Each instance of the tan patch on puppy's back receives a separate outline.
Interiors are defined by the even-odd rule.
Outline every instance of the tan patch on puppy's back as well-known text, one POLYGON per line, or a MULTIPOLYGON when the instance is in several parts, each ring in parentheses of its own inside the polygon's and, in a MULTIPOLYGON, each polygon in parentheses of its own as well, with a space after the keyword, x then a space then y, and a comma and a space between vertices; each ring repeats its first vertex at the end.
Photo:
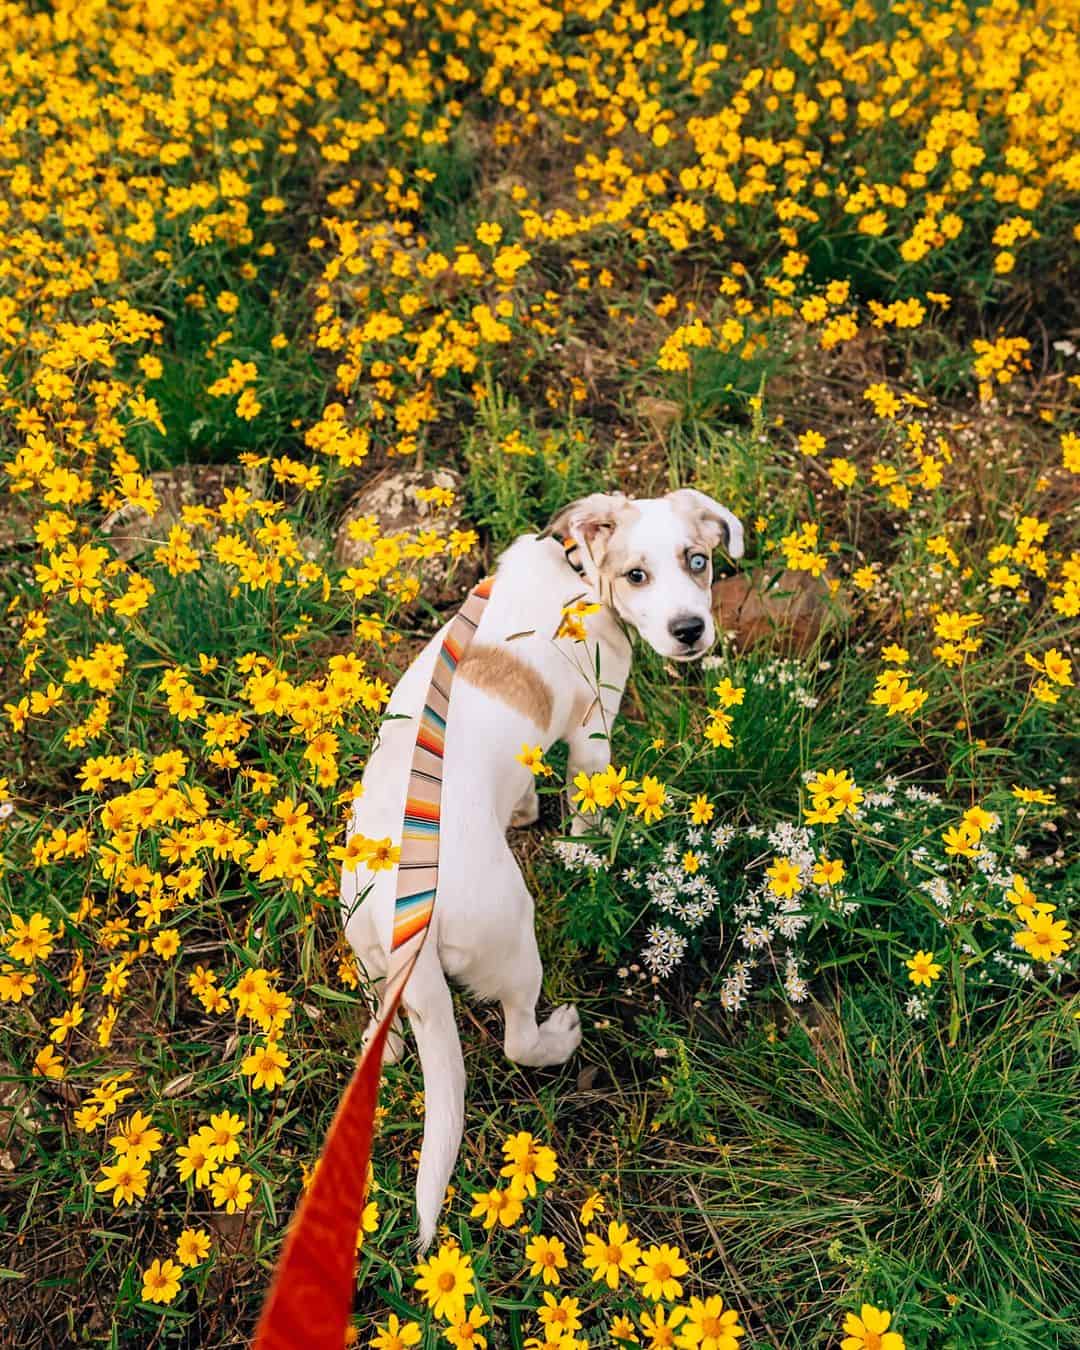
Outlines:
POLYGON ((494 696, 531 719, 542 729, 548 728, 553 712, 553 695, 547 683, 539 673, 505 646, 493 646, 472 643, 457 670, 458 677, 494 696))

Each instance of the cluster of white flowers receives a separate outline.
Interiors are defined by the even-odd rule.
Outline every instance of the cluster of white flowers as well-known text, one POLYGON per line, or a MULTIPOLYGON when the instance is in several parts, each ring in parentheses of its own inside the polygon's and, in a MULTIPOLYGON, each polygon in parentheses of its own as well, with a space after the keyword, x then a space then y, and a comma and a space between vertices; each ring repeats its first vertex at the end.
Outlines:
MULTIPOLYGON (((744 1009, 757 971, 767 979, 776 978, 789 1001, 800 1004, 810 996, 804 970, 808 957, 802 948, 814 920, 849 917, 860 910, 863 900, 850 897, 842 876, 829 884, 813 880, 826 865, 818 828, 794 823, 697 826, 668 818, 677 831, 655 854, 656 843, 635 831, 627 831, 619 847, 626 862, 617 875, 626 893, 642 896, 653 915, 640 955, 642 973, 655 984, 672 973, 687 956, 693 934, 718 912, 732 920, 729 955, 739 955, 725 966, 718 999, 723 1009, 734 1013, 744 1009), (739 863, 725 867, 722 858, 736 843, 742 846, 739 863), (783 861, 784 869, 769 876, 770 863, 783 861), (736 887, 741 898, 733 905, 725 900, 736 887), (744 876, 753 878, 744 894, 744 876)), ((1026 853, 1017 843, 1002 847, 1000 818, 993 818, 981 833, 970 876, 978 884, 957 890, 949 877, 949 863, 932 839, 906 846, 913 816, 925 831, 927 808, 945 810, 948 805, 933 791, 887 775, 877 789, 864 788, 861 801, 849 808, 847 818, 862 835, 885 835, 902 845, 896 861, 912 892, 926 896, 943 931, 989 893, 994 907, 1009 907, 1005 896, 1026 853)), ((976 965, 969 978, 983 984, 1001 977, 1032 978, 1032 963, 1006 951, 976 965)), ((608 861, 582 842, 562 841, 553 846, 566 868, 594 872, 607 868, 608 861)), ((932 990, 912 992, 903 1006, 912 1020, 924 1020, 933 1002, 932 990)), ((797 661, 769 664, 768 677, 793 684, 797 661)), ((1065 962, 1050 962, 1043 973, 1060 978, 1065 962)), ((865 921, 880 927, 872 913, 865 921)))
POLYGON ((606 864, 604 859, 593 849, 580 841, 563 839, 554 841, 552 845, 554 851, 566 869, 572 871, 601 870, 606 864))
POLYGON ((650 971, 657 975, 662 976, 669 974, 683 960, 688 944, 688 937, 672 927, 654 923, 648 930, 646 936, 646 944, 642 954, 643 960, 650 971))
POLYGON ((724 886, 719 859, 737 839, 757 846, 763 839, 769 848, 757 860, 761 876, 744 899, 731 909, 737 928, 735 940, 746 954, 728 967, 720 989, 720 1005, 729 1012, 741 1011, 751 988, 753 974, 762 964, 772 968, 783 961, 783 989, 792 1002, 803 1002, 810 994, 797 944, 812 920, 802 897, 812 895, 817 906, 825 902, 839 912, 849 912, 858 906, 846 901, 839 887, 816 886, 811 880, 815 861, 811 830, 784 820, 768 831, 754 823, 739 830, 727 823, 711 829, 689 826, 678 839, 667 842, 656 864, 627 867, 619 877, 629 887, 642 892, 665 919, 649 927, 641 954, 642 963, 654 976, 668 976, 687 954, 689 934, 700 928, 721 904, 724 886), (799 867, 799 890, 794 895, 777 895, 764 871, 764 862, 779 854, 799 867))
MULTIPOLYGON (((1067 963, 1059 958, 1039 968, 1029 958, 1016 956, 1008 952, 995 952, 988 959, 1002 974, 1028 982, 1033 981, 1037 976, 1048 981, 1059 981, 1067 968, 1067 963)), ((975 982, 982 982, 989 978, 984 972, 975 971, 970 978, 975 982)), ((974 950, 964 944, 962 948, 967 954, 974 950)))
MULTIPOLYGON (((954 900, 947 882, 943 876, 936 876, 929 880, 918 883, 918 888, 930 897, 943 916, 949 916, 953 910, 954 900)), ((919 854, 926 855, 926 850, 921 848, 913 851, 913 859, 919 854)))
MULTIPOLYGON (((1009 889, 1016 866, 1012 860, 1000 856, 989 846, 987 830, 983 835, 974 860, 975 866, 991 886, 997 886, 1003 891, 1009 889)), ((997 830, 998 822, 992 828, 997 830)))
MULTIPOLYGON (((818 905, 825 903, 838 912, 848 913, 858 906, 846 900, 841 888, 815 885, 812 880, 815 860, 812 832, 806 827, 785 820, 764 835, 770 851, 759 859, 762 864, 774 855, 781 856, 798 869, 797 889, 791 894, 778 895, 767 875, 763 875, 742 902, 734 907, 734 919, 739 924, 738 941, 748 952, 769 957, 771 966, 780 955, 784 962, 783 991, 792 1002, 803 1002, 809 995, 808 985, 801 972, 801 955, 797 944, 812 921, 806 898, 814 897, 818 905), (778 953, 773 949, 779 944, 782 950, 778 953)), ((748 989, 747 964, 752 970, 757 962, 753 960, 729 971, 721 987, 721 1004, 727 1011, 741 1010, 748 989)), ((751 828, 746 834, 759 837, 764 831, 751 828)))
POLYGON ((677 920, 688 932, 700 928, 720 904, 721 895, 710 873, 715 860, 729 844, 735 832, 729 827, 721 827, 710 832, 699 826, 689 826, 681 841, 669 841, 662 850, 658 862, 651 866, 631 866, 621 873, 621 880, 633 889, 644 891, 651 905, 660 911, 669 922, 650 926, 641 955, 645 967, 657 976, 669 975, 684 957, 688 947, 687 933, 672 926, 670 920, 677 920))
POLYGON ((737 960, 731 965, 721 987, 720 999, 721 1005, 725 1011, 736 1012, 741 1010, 750 989, 750 978, 758 963, 751 960, 737 960))
MULTIPOLYGON (((817 707, 820 699, 812 693, 807 681, 808 673, 806 666, 797 658, 774 657, 767 661, 751 674, 744 676, 747 684, 760 687, 766 686, 784 691, 797 706, 808 709, 817 707)), ((730 657, 723 655, 714 655, 703 659, 700 664, 704 671, 730 667, 730 657)))
POLYGON ((784 989, 789 999, 796 1003, 803 1002, 808 996, 809 991, 806 982, 800 974, 798 959, 792 954, 788 954, 785 963, 784 989))
POLYGON ((914 1021, 924 1021, 927 1015, 930 999, 926 994, 918 993, 912 993, 904 1003, 904 1012, 914 1021))

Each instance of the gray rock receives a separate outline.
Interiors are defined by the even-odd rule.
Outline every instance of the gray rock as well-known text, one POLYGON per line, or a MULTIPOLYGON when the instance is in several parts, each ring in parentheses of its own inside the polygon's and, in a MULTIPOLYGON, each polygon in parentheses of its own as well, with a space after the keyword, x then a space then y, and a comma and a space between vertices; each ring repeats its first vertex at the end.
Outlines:
POLYGON ((777 577, 764 571, 744 572, 717 581, 712 588, 713 608, 718 630, 734 634, 737 646, 743 649, 763 642, 783 650, 804 654, 812 649, 823 631, 846 620, 848 613, 847 601, 832 595, 826 582, 805 572, 785 570, 777 577))
MULTIPOLYGON (((404 535, 410 541, 429 531, 446 540, 453 530, 469 528, 462 515, 462 481, 459 475, 446 468, 428 470, 406 469, 386 472, 363 488, 350 502, 335 534, 334 559, 343 568, 359 566, 371 553, 371 543, 350 537, 349 523, 362 517, 374 516, 383 535, 404 535), (450 508, 437 506, 418 498, 417 489, 447 488, 456 495, 450 508)), ((421 572, 422 594, 434 604, 463 593, 480 575, 479 559, 469 557, 454 560, 444 554, 423 561, 421 572)))

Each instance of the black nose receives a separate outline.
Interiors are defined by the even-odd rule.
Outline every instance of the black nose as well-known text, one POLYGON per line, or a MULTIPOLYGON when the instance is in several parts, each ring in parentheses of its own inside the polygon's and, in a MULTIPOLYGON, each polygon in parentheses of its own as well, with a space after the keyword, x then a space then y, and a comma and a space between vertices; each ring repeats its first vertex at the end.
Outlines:
POLYGON ((688 647, 693 646, 701 637, 705 628, 705 620, 696 616, 685 616, 674 619, 669 625, 669 631, 679 642, 688 647))

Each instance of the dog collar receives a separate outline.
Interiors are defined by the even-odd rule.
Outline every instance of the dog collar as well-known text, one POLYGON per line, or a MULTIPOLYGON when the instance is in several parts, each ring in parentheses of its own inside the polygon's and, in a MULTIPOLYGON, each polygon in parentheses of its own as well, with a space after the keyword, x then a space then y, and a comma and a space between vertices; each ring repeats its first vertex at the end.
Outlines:
MULTIPOLYGON (((564 552, 564 558, 568 565, 578 577, 584 578, 586 574, 585 568, 580 559, 580 549, 578 543, 573 538, 565 537, 557 533, 552 533, 550 537, 560 544, 564 552)), ((626 620, 619 611, 610 580, 607 581, 607 596, 604 595, 605 579, 601 574, 600 581, 600 603, 610 611, 627 639, 632 645, 632 641, 626 620)))
POLYGON ((551 535, 563 548, 565 561, 578 576, 585 576, 585 569, 578 556, 580 552, 578 543, 572 538, 562 536, 558 534, 551 535))

